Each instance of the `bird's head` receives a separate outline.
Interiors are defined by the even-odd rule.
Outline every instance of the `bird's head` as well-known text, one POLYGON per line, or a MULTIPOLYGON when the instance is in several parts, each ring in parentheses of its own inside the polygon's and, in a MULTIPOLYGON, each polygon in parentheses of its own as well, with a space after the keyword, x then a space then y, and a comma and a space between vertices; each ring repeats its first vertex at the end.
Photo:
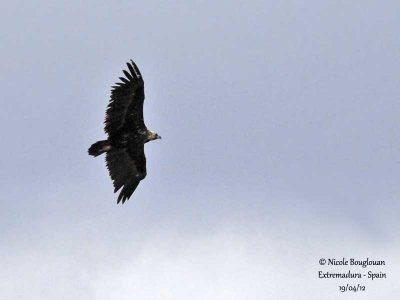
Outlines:
POLYGON ((153 131, 149 131, 149 138, 150 142, 152 140, 161 139, 161 136, 157 133, 153 131))

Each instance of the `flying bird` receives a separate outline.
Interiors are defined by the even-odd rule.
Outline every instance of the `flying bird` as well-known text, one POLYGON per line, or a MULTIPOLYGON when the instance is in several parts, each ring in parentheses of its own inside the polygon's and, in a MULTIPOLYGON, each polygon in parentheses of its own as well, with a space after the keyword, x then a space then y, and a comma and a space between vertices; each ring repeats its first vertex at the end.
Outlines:
POLYGON ((114 193, 121 189, 117 203, 123 203, 129 199, 139 184, 146 176, 146 159, 144 151, 144 144, 150 141, 162 138, 155 132, 147 129, 143 117, 143 105, 145 97, 144 92, 144 81, 137 65, 131 60, 127 64, 128 70, 123 70, 125 77, 118 77, 121 81, 112 86, 111 97, 106 112, 104 131, 109 137, 105 140, 99 141, 93 144, 88 150, 89 155, 96 157, 104 153, 106 157, 106 164, 114 186, 114 193))

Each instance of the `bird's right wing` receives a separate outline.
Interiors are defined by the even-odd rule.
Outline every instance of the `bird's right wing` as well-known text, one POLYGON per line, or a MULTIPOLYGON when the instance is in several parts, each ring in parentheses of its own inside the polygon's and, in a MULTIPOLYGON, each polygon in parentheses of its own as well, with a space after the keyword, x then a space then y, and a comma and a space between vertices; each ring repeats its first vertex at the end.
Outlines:
POLYGON ((144 88, 144 82, 141 74, 135 63, 132 60, 127 64, 129 71, 123 70, 125 77, 120 77, 121 82, 117 82, 115 86, 112 87, 111 98, 106 112, 105 125, 104 131, 111 136, 116 133, 127 123, 136 129, 144 129, 145 127, 143 116, 144 88))

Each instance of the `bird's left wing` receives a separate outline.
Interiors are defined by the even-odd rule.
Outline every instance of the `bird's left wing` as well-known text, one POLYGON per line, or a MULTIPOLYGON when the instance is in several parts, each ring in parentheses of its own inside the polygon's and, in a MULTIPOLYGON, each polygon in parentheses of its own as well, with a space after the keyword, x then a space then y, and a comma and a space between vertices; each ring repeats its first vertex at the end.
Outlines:
POLYGON ((121 187, 122 189, 118 197, 117 203, 122 202, 123 203, 130 198, 133 192, 134 192, 141 180, 145 178, 146 174, 146 158, 144 152, 144 145, 140 145, 139 147, 122 149, 113 149, 106 154, 106 161, 110 176, 113 181, 114 187, 114 192, 117 192, 121 187))

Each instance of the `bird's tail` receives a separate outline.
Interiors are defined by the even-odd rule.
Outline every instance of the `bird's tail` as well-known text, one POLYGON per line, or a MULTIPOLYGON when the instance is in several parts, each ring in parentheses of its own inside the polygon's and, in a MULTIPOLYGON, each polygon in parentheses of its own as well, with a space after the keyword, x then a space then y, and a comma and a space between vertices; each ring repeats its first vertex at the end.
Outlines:
POLYGON ((91 155, 95 157, 104 153, 110 150, 111 148, 111 146, 108 140, 102 140, 104 141, 99 141, 90 146, 90 147, 88 150, 89 155, 91 155))

